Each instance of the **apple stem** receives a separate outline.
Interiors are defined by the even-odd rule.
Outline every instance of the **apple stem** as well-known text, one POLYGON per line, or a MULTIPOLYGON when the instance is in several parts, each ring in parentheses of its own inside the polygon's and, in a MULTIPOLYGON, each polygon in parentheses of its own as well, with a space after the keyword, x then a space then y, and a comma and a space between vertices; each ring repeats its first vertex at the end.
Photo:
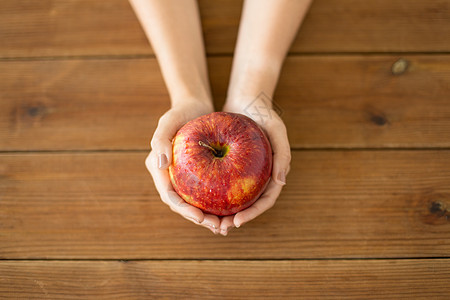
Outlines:
POLYGON ((212 152, 213 150, 214 155, 216 155, 217 157, 218 153, 217 150, 214 148, 201 141, 197 142, 199 143, 199 145, 207 148, 211 150, 212 152))

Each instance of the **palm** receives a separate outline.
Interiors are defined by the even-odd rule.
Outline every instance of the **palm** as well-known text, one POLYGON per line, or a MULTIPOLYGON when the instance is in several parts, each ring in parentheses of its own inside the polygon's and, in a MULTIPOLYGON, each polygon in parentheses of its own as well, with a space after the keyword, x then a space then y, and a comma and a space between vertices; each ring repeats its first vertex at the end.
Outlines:
POLYGON ((197 224, 205 227, 217 234, 220 223, 219 217, 204 213, 199 209, 183 201, 174 190, 169 178, 167 167, 171 164, 172 146, 171 142, 175 134, 181 126, 195 118, 213 111, 212 105, 190 105, 187 101, 186 105, 176 107, 171 109, 162 116, 152 139, 152 150, 146 160, 146 165, 153 179, 157 190, 160 195, 162 201, 170 207, 170 209, 187 219, 197 224), (168 159, 162 161, 158 155, 164 152, 168 159))
POLYGON ((286 172, 283 170, 283 166, 290 163, 290 149, 285 125, 279 116, 270 108, 264 120, 259 115, 257 119, 253 114, 248 114, 248 110, 240 108, 234 108, 229 106, 225 106, 223 111, 245 114, 258 123, 267 135, 271 143, 273 151, 273 162, 272 177, 266 189, 257 201, 250 207, 231 216, 226 216, 221 219, 220 227, 222 235, 227 235, 229 229, 233 227, 239 227, 243 224, 255 218, 272 207, 275 203, 285 183, 285 178, 279 178, 285 176, 289 170, 289 165, 286 172), (284 175, 280 175, 280 172, 284 172, 284 175))

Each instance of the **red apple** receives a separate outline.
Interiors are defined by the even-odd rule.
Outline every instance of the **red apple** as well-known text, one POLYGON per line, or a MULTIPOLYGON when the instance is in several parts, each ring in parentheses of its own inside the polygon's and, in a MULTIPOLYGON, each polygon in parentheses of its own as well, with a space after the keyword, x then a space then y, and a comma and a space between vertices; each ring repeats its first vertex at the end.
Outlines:
POLYGON ((215 112, 210 114, 202 116, 187 123, 178 131, 173 141, 173 161, 169 168, 170 178, 175 191, 188 203, 199 208, 204 212, 220 216, 231 215, 248 207, 256 201, 265 189, 270 179, 272 167, 272 151, 269 141, 259 126, 251 119, 241 114, 219 112, 215 112))

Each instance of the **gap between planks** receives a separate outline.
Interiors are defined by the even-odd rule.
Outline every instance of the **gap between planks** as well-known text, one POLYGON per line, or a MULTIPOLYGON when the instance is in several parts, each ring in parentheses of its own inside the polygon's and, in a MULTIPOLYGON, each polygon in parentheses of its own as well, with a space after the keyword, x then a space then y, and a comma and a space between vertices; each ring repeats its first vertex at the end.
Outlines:
POLYGON ((130 259, 124 258, 22 258, 0 258, 0 262, 16 261, 25 262, 29 261, 32 262, 45 262, 47 261, 58 262, 119 262, 127 263, 128 262, 141 262, 164 261, 232 261, 236 262, 241 261, 262 261, 266 262, 277 261, 350 261, 385 261, 408 260, 449 260, 450 256, 437 256, 435 257, 358 257, 360 258, 352 257, 346 257, 312 258, 253 258, 249 259, 231 258, 227 259, 217 258, 163 258, 134 258, 130 259))
MULTIPOLYGON (((157 58, 154 54, 123 54, 119 55, 83 55, 61 56, 40 56, 18 57, 0 57, 0 62, 5 61, 53 61, 76 60, 109 60, 144 59, 157 58)), ((439 55, 450 55, 450 52, 444 51, 428 52, 418 51, 388 52, 362 52, 357 51, 353 52, 294 52, 288 53, 286 57, 318 56, 368 56, 366 57, 375 56, 386 56, 426 55, 430 56, 439 55)), ((211 53, 206 55, 209 57, 233 57, 234 53, 211 53)))
MULTIPOLYGON (((85 154, 96 153, 146 153, 152 150, 150 149, 82 149, 77 149, 75 150, 0 150, 0 155, 5 154, 44 154, 48 153, 57 154, 80 154, 87 153, 85 154)), ((339 147, 333 148, 326 147, 322 148, 299 148, 295 147, 290 149, 293 151, 303 152, 310 151, 312 152, 317 151, 446 151, 450 150, 450 147, 426 147, 428 148, 420 147, 415 148, 407 147, 404 148, 400 147, 394 147, 390 148, 386 147, 380 148, 358 148, 360 147, 350 148, 339 147)))

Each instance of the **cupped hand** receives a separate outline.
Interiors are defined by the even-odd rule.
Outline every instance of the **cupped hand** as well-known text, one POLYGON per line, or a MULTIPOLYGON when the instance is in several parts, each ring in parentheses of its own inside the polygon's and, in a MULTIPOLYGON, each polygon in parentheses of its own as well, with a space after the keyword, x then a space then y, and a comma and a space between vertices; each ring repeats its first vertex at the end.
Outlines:
POLYGON ((203 213, 201 210, 185 202, 174 190, 169 177, 168 167, 170 166, 172 159, 172 140, 179 128, 189 121, 205 114, 211 113, 214 110, 212 104, 205 101, 198 101, 194 100, 183 100, 182 104, 177 105, 173 107, 162 116, 159 120, 157 128, 151 140, 151 146, 152 150, 146 159, 145 164, 151 175, 155 184, 157 190, 163 202, 169 206, 171 210, 177 213, 196 224, 206 227, 216 234, 219 232, 220 220, 217 216, 203 213))
POLYGON ((223 109, 224 111, 244 114, 253 119, 265 132, 271 144, 273 153, 273 158, 272 175, 268 186, 258 200, 248 208, 239 212, 234 215, 223 217, 220 223, 220 233, 225 236, 228 234, 229 230, 235 227, 239 227, 255 218, 273 206, 281 192, 282 188, 286 183, 286 176, 290 169, 291 153, 285 124, 276 112, 272 109, 267 109, 264 115, 251 115, 243 106, 226 104, 223 109))

